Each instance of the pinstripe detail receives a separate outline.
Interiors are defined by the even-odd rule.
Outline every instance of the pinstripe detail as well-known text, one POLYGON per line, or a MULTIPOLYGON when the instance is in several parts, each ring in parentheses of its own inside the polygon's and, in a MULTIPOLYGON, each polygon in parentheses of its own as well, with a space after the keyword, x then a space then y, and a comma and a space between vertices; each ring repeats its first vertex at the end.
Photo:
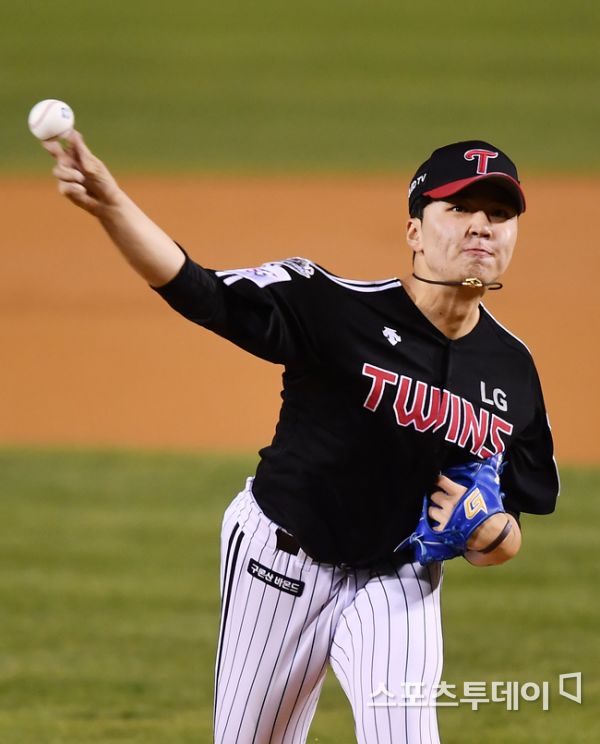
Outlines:
MULTIPOLYGON (((425 682, 425 675, 427 655, 427 617, 423 592, 421 581, 416 571, 414 564, 410 564, 420 593, 423 613, 423 664, 421 674, 421 688, 422 690, 425 682)), ((421 705, 419 709, 419 736, 421 741, 423 740, 422 731, 422 719, 424 706, 421 705)))
MULTIPOLYGON (((298 716, 292 735, 290 742, 297 742, 296 735, 299 727, 301 734, 301 741, 304 741, 308 729, 310 725, 321 690, 323 681, 322 676, 327 665, 327 656, 324 661, 317 676, 317 683, 307 697, 303 707, 298 716)), ((284 737, 287 736, 292 718, 290 716, 284 737)), ((307 672, 310 664, 306 668, 307 672)))
POLYGON ((332 648, 334 647, 338 649, 342 652, 346 659, 349 664, 350 660, 344 648, 334 640, 333 642, 332 640, 332 648))
POLYGON ((357 676, 355 667, 357 658, 354 641, 354 637, 353 635, 347 619, 346 614, 342 614, 342 618, 346 626, 350 640, 352 652, 351 657, 353 661, 351 672, 352 678, 352 685, 350 689, 354 705, 358 700, 357 691, 356 687, 357 681, 357 676))
MULTIPOLYGON (((225 642, 225 650, 224 659, 229 655, 229 644, 233 627, 231 626, 228 630, 227 638, 225 642)), ((245 565, 249 550, 250 541, 247 543, 243 558, 239 561, 238 565, 244 566, 245 565)), ((236 594, 242 572, 240 570, 235 577, 235 587, 234 594, 236 594)), ((237 655, 237 649, 239 641, 239 633, 236 638, 234 653, 234 659, 237 655)), ((229 677, 223 694, 223 701, 229 688, 230 679, 229 677)), ((246 596, 246 600, 244 608, 244 614, 242 617, 242 621, 241 625, 243 625, 243 619, 247 605, 249 600, 249 596, 246 596)), ((232 573, 232 583, 233 581, 233 571, 232 573)), ((217 717, 219 712, 217 711, 217 717)))
MULTIPOLYGON (((270 621, 267 632, 264 635, 264 641, 262 650, 258 659, 250 687, 251 690, 253 688, 269 642, 269 637, 271 633, 279 605, 283 595, 280 591, 277 598, 274 611, 272 612, 270 621)), ((238 730, 238 741, 245 714, 247 710, 249 699, 249 697, 245 703, 238 730)), ((258 722, 260 722, 260 718, 268 695, 268 686, 267 688, 259 711, 258 722)), ((258 724, 252 740, 252 744, 256 741, 256 737, 258 732, 258 724)), ((291 556, 288 556, 286 567, 286 573, 288 572, 291 556)), ((274 666, 271 676, 271 681, 273 677, 274 666)), ((262 609, 262 599, 261 601, 261 605, 260 609, 262 609)), ((293 612, 293 604, 292 607, 292 612, 290 617, 293 612)), ((265 593, 263 591, 263 599, 265 593)))
MULTIPOLYGON (((213 709, 213 727, 215 722, 216 716, 217 700, 218 682, 220 674, 220 667, 223 644, 224 630, 225 626, 223 620, 223 611, 224 601, 232 543, 235 536, 239 528, 239 523, 235 522, 228 541, 227 551, 221 579, 220 595, 221 599, 221 609, 219 639, 217 646, 217 657, 215 671, 215 677, 213 709)), ((233 576, 230 576, 230 583, 233 579, 233 576)))
MULTIPOLYGON (((432 578, 432 565, 428 566, 428 574, 432 588, 435 583, 437 587, 433 600, 434 612, 436 619, 436 653, 437 663, 435 677, 436 682, 441 677, 443 665, 443 647, 442 624, 441 599, 441 585, 443 577, 443 563, 439 563, 436 570, 440 572, 436 580, 432 578)), ((432 744, 439 743, 439 736, 437 733, 437 713, 435 708, 430 716, 430 736, 432 744), (432 721, 436 721, 436 728, 435 737, 431 730, 432 721)))
MULTIPOLYGON (((364 587, 364 591, 368 600, 371 611, 372 621, 372 643, 371 664, 370 687, 369 698, 375 690, 376 685, 374 677, 374 661, 376 657, 376 633, 375 614, 369 591, 368 584, 364 587)), ((376 740, 379 741, 379 735, 377 719, 377 709, 374 705, 372 709, 373 713, 374 724, 376 736, 376 740)))
MULTIPOLYGON (((405 588, 397 568, 394 566, 394 572, 401 587, 405 605, 407 634, 406 641, 406 654, 404 672, 404 680, 408 680, 408 666, 410 643, 410 618, 408 606, 408 602, 405 588)), ((408 734, 408 708, 406 705, 404 708, 405 734, 405 739, 407 743, 409 741, 408 734)))
POLYGON ((223 598, 225 591, 225 585, 226 579, 228 572, 229 561, 231 548, 235 535, 239 528, 239 523, 236 522, 232 531, 229 538, 225 563, 221 588, 221 597, 223 598))
MULTIPOLYGON (((359 621, 360 633, 360 651, 359 674, 360 695, 359 700, 363 701, 367 699, 364 693, 363 684, 364 680, 363 667, 363 658, 365 642, 363 631, 363 626, 360 614, 357 609, 356 604, 353 605, 354 612, 359 621)), ((364 706, 360 712, 363 733, 366 741, 367 740, 365 726, 364 706)))
MULTIPOLYGON (((304 685, 314 650, 315 640, 317 636, 317 632, 319 621, 321 616, 320 614, 315 625, 313 635, 312 637, 310 650, 307 661, 298 692, 298 698, 301 698, 302 689, 304 685)), ((316 570, 317 576, 314 583, 315 588, 318 581, 318 573, 322 563, 316 563, 316 570)), ((300 714, 295 726, 292 738, 294 739, 302 714, 300 714)), ((334 579, 335 572, 332 570, 331 583, 328 596, 330 597, 334 579)), ((287 725, 284 735, 284 739, 287 732, 288 728, 287 725)))
MULTIPOLYGON (((390 671, 391 645, 391 626, 392 622, 389 599, 385 585, 380 574, 377 578, 378 578, 385 598, 387 610, 387 650, 388 648, 386 671, 386 676, 385 685, 387 690, 389 690, 390 671)), ((390 741, 392 741, 392 732, 391 711, 388 706, 387 710, 388 726, 390 741)))
MULTIPOLYGON (((435 643, 435 655, 437 660, 435 675, 435 680, 437 680, 438 674, 440 654, 439 653, 437 629, 434 637, 435 643)), ((431 570, 431 564, 428 564, 426 568, 429 582, 432 594, 433 594, 433 582, 431 570)), ((430 713, 428 721, 429 724, 428 729, 430 741, 433 741, 432 724, 432 714, 430 713)), ((432 601, 434 617, 434 622, 436 614, 435 597, 432 595, 432 601)), ((428 695, 428 703, 431 703, 431 689, 428 695)))
POLYGON ((438 586, 434 600, 434 607, 437 611, 437 631, 436 638, 438 639, 439 645, 437 648, 438 652, 437 656, 439 661, 436 670, 436 678, 441 676, 443 664, 443 643, 442 620, 441 587, 444 572, 443 563, 440 563, 437 568, 439 575, 437 579, 431 579, 432 566, 429 567, 430 580, 438 586))
MULTIPOLYGON (((330 656, 331 660, 336 662, 338 666, 338 670, 342 673, 346 681, 346 693, 349 700, 351 701, 354 694, 353 688, 347 673, 342 662, 335 658, 333 651, 334 648, 339 649, 345 657, 348 664, 348 670, 351 665, 351 659, 343 646, 336 642, 335 638, 335 634, 337 631, 337 627, 332 629, 333 630, 330 651, 330 656)), ((338 623, 343 620, 349 632, 348 624, 345 616, 342 612, 339 617, 338 623)), ((349 578, 346 578, 346 586, 348 586, 349 578)), ((348 595, 353 593, 347 591, 348 595)), ((346 595, 344 599, 348 599, 346 595)))
MULTIPOLYGON (((243 669, 246 665, 254 636, 256 632, 258 618, 262 608, 262 604, 267 586, 263 584, 256 616, 252 625, 253 629, 244 657, 241 667, 243 669)), ((246 600, 242 617, 240 624, 240 628, 244 626, 244 621, 250 598, 250 591, 246 596, 246 600)), ((223 730, 225 732, 229 723, 230 718, 233 711, 233 705, 229 709, 223 730)), ((235 689, 232 698, 236 699, 242 676, 240 675, 237 679, 235 689)), ((237 659, 237 650, 241 635, 239 633, 236 640, 235 648, 233 656, 237 659)), ((260 552, 260 556, 262 559, 262 554, 268 543, 266 540, 260 552)), ((228 690, 231 677, 229 677, 223 700, 224 700, 228 690)), ((238 581, 243 574, 241 570, 238 575, 238 581)), ((250 541, 246 553, 246 557, 250 548, 250 541)))
POLYGON ((428 693, 424 685, 435 683, 440 661, 436 652, 440 647, 437 640, 441 632, 438 622, 436 568, 426 569, 413 563, 366 576, 360 571, 354 598, 350 597, 342 616, 330 653, 334 670, 350 700, 355 718, 356 734, 359 744, 439 744, 435 714, 428 709, 426 698, 424 707, 403 705, 400 699, 406 682, 418 684, 417 693, 428 693), (377 699, 377 706, 371 697, 380 684, 398 699, 388 702, 377 699), (360 653, 357 643, 363 640, 360 653))
POLYGON ((351 702, 358 741, 362 744, 388 744, 402 742, 413 744, 439 744, 435 710, 393 704, 382 706, 371 705, 376 685, 383 683, 389 692, 400 696, 404 682, 419 682, 426 693, 440 677, 442 648, 439 600, 441 565, 420 568, 417 564, 394 567, 377 574, 364 570, 349 572, 293 556, 274 548, 274 525, 264 516, 247 490, 226 516, 222 535, 222 618, 217 657, 217 681, 215 685, 215 741, 221 744, 306 744, 329 660, 351 702), (249 556, 274 570, 305 580, 306 592, 302 598, 293 598, 251 578, 245 568, 249 556))
MULTIPOLYGON (((261 593, 260 600, 258 604, 258 608, 252 625, 253 629, 244 657, 242 664, 240 666, 241 670, 245 668, 247 664, 251 646, 254 639, 258 623, 267 586, 263 585, 261 588, 261 593)), ((239 687, 242 679, 243 674, 239 674, 237 679, 233 695, 233 700, 237 699, 239 687)), ((230 706, 223 731, 226 731, 234 708, 230 706)), ((242 723, 243 715, 240 720, 240 728, 242 723)), ((246 709, 245 705, 244 712, 246 709)), ((248 700, 246 700, 247 705, 248 700)))
POLYGON ((322 688, 327 665, 328 663, 328 657, 326 656, 324 661, 317 676, 318 681, 314 688, 307 698, 302 715, 304 720, 300 729, 301 742, 305 742, 315 710, 322 688))
POLYGON ((322 687, 322 683, 319 683, 310 695, 307 700, 304 711, 304 723, 301 729, 301 734, 300 741, 306 742, 310 726, 321 691, 322 687))
POLYGON ((229 573, 227 571, 232 543, 239 526, 237 522, 229 538, 224 574, 222 592, 223 610, 221 620, 221 625, 215 677, 215 695, 214 716, 213 723, 216 722, 216 705, 218 697, 218 688, 221 666, 223 643, 225 632, 227 625, 227 618, 231 596, 231 592, 240 545, 244 535, 243 531, 240 532, 237 538, 231 561, 231 569, 229 573))
MULTIPOLYGON (((298 635, 294 652, 285 681, 278 706, 275 712, 270 736, 272 738, 279 714, 287 689, 302 636, 302 631, 298 635)), ((302 625, 302 630, 306 627, 306 623, 309 616, 316 588, 317 582, 315 579, 313 582, 311 595, 302 625)), ((294 603, 286 627, 286 632, 296 605, 294 603)), ((283 637, 278 656, 280 655, 287 633, 283 637)), ((304 561, 300 574, 300 578, 302 578, 302 573, 306 561, 304 561)), ((284 732, 284 738, 289 724, 289 719, 284 732)), ((273 676, 272 674, 270 682, 272 681, 273 676)))
MULTIPOLYGON (((353 601, 352 608, 359 622, 360 636, 360 657, 358 661, 358 672, 357 676, 358 680, 358 689, 359 695, 355 698, 356 702, 356 706, 358 709, 359 701, 364 700, 363 689, 363 661, 364 641, 362 625, 362 622, 356 606, 356 601, 353 601)), ((363 733, 366 740, 365 723, 364 708, 361 706, 360 716, 363 733)), ((357 570, 354 571, 355 592, 358 593, 359 589, 358 588, 359 584, 357 570)), ((355 667, 357 657, 353 644, 353 655, 355 659, 355 667)), ((356 728, 358 728, 358 721, 355 721, 356 728)), ((355 670, 353 674, 357 674, 355 670)))
MULTIPOLYGON (((312 701, 314 698, 313 709, 313 713, 325 678, 326 670, 329 661, 334 629, 333 624, 334 616, 338 618, 338 612, 337 608, 340 603, 340 593, 337 593, 334 609, 330 614, 329 627, 327 636, 330 640, 329 644, 329 653, 325 655, 324 660, 318 675, 319 682, 316 688, 308 698, 312 701)), ((306 706, 305 711, 306 725, 303 731, 303 736, 306 740, 312 717, 310 708, 306 706)), ((332 571, 332 583, 330 591, 330 598, 332 595, 335 575, 332 571)))
MULTIPOLYGON (((339 670, 343 675, 346 681, 347 685, 348 692, 351 693, 351 687, 350 681, 347 675, 342 663, 333 655, 332 651, 330 654, 331 659, 337 663, 339 670)), ((342 652, 346 658, 349 664, 350 660, 345 650, 342 646, 341 646, 335 642, 332 643, 332 648, 334 647, 342 652)))

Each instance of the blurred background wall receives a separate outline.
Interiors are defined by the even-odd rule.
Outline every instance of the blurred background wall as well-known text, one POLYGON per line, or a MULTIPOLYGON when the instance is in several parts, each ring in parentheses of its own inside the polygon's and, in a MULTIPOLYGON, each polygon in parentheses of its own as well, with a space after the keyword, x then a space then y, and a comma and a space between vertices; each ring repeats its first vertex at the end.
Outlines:
POLYGON ((458 139, 483 137, 509 152, 518 164, 530 206, 522 221, 520 246, 503 291, 489 298, 489 308, 530 346, 538 363, 556 436, 559 457, 568 462, 594 463, 598 458, 598 406, 596 396, 598 305, 593 281, 600 269, 595 216, 600 190, 598 4, 585 2, 465 3, 333 0, 322 3, 155 1, 0 3, 0 132, 0 192, 3 208, 0 285, 0 341, 2 345, 0 441, 6 444, 109 444, 162 447, 255 450, 269 440, 277 413, 280 370, 248 357, 171 314, 122 264, 96 225, 56 195, 48 159, 26 129, 27 110, 39 99, 57 96, 74 106, 79 127, 138 202, 202 263, 230 269, 294 255, 307 255, 337 273, 364 279, 404 274, 410 264, 404 240, 406 186, 415 168, 438 145, 458 139))

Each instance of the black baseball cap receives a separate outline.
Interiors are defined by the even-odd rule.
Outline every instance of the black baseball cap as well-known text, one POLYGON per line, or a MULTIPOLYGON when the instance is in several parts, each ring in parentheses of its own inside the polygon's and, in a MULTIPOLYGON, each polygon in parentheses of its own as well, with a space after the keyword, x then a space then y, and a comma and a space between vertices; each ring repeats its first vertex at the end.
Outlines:
POLYGON ((443 199, 456 193, 474 183, 485 179, 495 182, 509 194, 519 214, 525 211, 526 207, 525 197, 520 185, 516 166, 506 154, 489 143, 477 139, 449 144, 435 150, 428 159, 419 167, 410 183, 408 196, 409 200, 409 213, 413 216, 413 210, 422 197, 433 199, 443 199))

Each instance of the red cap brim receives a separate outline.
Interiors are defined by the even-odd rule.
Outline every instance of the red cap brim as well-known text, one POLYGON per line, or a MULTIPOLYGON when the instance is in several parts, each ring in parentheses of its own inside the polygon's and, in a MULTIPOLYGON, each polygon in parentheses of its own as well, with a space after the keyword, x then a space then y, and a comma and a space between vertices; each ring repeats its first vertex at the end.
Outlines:
POLYGON ((526 203, 524 194, 518 181, 507 174, 501 173, 489 173, 451 182, 422 193, 434 199, 441 199, 455 194, 472 184, 482 180, 494 180, 504 187, 510 187, 507 190, 516 197, 520 208, 520 213, 524 212, 526 208, 526 203))

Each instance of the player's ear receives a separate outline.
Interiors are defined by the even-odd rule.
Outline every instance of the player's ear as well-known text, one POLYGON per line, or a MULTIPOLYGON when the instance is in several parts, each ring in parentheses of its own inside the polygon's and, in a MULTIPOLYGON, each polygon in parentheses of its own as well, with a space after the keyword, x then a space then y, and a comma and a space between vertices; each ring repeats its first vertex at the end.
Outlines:
POLYGON ((410 217, 407 223, 407 227, 406 238, 408 246, 415 252, 420 251, 422 232, 422 226, 421 219, 414 217, 410 217))

